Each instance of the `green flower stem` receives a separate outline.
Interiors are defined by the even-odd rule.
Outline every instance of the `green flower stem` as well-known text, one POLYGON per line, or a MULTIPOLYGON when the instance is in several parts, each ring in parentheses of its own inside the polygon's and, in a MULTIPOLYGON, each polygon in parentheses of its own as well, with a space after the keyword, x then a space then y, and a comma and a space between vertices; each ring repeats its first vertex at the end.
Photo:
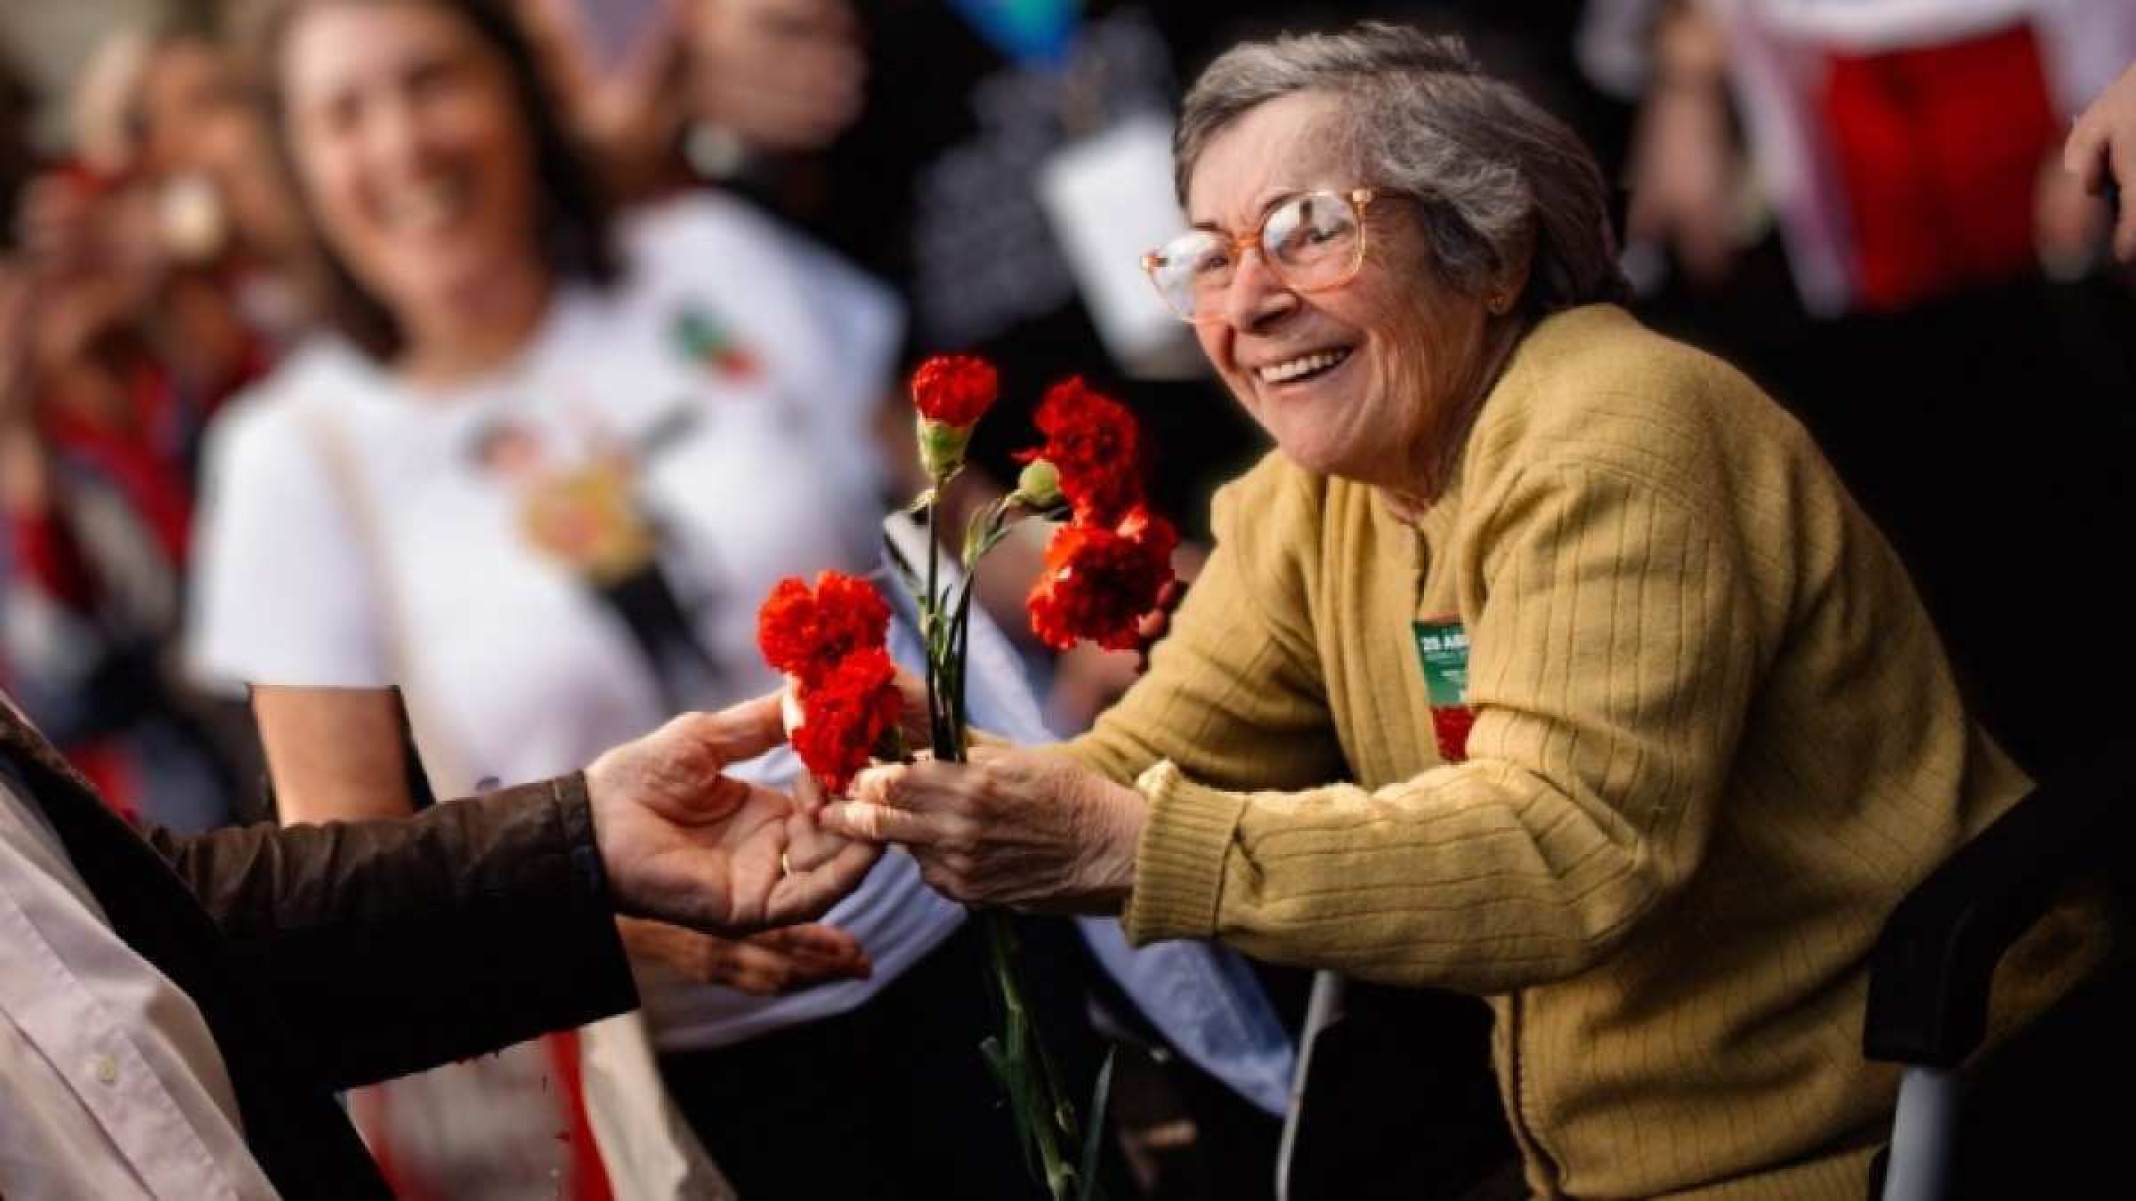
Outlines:
POLYGON ((1064 1137, 1072 1146, 1076 1139, 1073 1110, 1063 1097, 1052 1063, 1023 994, 1017 962, 1018 950, 1009 912, 991 908, 980 913, 988 931, 994 980, 1003 1008, 1008 1038, 1002 1049, 1004 1058, 1018 1069, 1012 1074, 1029 1079, 1024 1069, 1036 1058, 1040 1071, 1025 1096, 1012 1096, 1012 1102, 1026 1106, 1023 1127, 1036 1149, 1048 1191, 1055 1201, 1065 1201, 1077 1195, 1077 1170, 1061 1149, 1064 1137))
POLYGON ((927 646, 929 669, 926 681, 930 720, 931 741, 936 758, 946 761, 961 760, 961 739, 953 739, 954 728, 947 718, 941 693, 946 663, 939 577, 938 521, 940 506, 940 485, 931 491, 926 510, 926 525, 928 552, 925 594, 921 601, 924 640, 927 646))
MULTIPOLYGON (((1065 1149, 1079 1146, 1077 1114, 1035 1023, 1021 980, 1018 949, 1010 913, 996 908, 977 911, 990 939, 991 978, 1004 1018, 1002 1032, 980 1047, 1005 1092, 1029 1162, 1041 1176, 1052 1201, 1092 1201, 1098 1190, 1065 1149)), ((941 761, 958 762, 965 759, 968 718, 965 692, 971 607, 979 560, 1008 533, 1013 497, 1001 497, 968 524, 960 557, 965 577, 945 593, 940 581, 939 486, 922 500, 926 513, 928 561, 920 607, 928 660, 927 690, 934 755, 941 761)))

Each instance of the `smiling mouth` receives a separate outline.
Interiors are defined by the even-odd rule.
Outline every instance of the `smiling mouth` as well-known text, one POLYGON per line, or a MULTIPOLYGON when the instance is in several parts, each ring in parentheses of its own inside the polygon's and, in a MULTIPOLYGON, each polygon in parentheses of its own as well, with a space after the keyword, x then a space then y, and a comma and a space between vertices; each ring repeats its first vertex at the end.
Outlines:
POLYGON ((438 179, 404 186, 392 194, 383 206, 384 223, 390 228, 401 232, 438 233, 453 228, 470 205, 472 190, 463 181, 438 179))
POLYGON ((1345 362, 1353 352, 1353 348, 1344 347, 1314 352, 1258 368, 1255 375, 1265 384, 1284 384, 1301 382, 1323 375, 1345 362))

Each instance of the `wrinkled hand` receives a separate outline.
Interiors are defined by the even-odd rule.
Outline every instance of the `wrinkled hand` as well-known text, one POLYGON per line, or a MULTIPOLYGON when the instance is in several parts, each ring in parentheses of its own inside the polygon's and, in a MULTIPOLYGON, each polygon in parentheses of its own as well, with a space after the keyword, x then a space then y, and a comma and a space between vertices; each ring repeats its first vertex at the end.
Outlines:
POLYGON ((658 962, 691 982, 721 986, 751 995, 772 996, 796 991, 818 983, 846 979, 866 979, 872 972, 872 962, 857 938, 842 930, 824 925, 798 925, 731 939, 645 919, 623 918, 620 922, 625 944, 634 957, 658 962))
POLYGON ((814 919, 856 886, 880 854, 879 848, 826 833, 785 794, 723 775, 725 768, 784 741, 776 693, 714 713, 684 714, 643 738, 603 754, 586 772, 596 838, 618 912, 714 931, 742 932, 814 919))
POLYGON ((980 746, 973 748, 968 765, 932 761, 868 768, 857 777, 848 800, 827 805, 819 817, 825 828, 855 838, 903 844, 913 854, 928 885, 960 902, 1065 912, 1118 913, 1132 887, 1135 853, 1145 819, 1145 801, 1135 790, 1113 783, 1057 753, 980 746))
POLYGON ((2136 66, 2132 66, 2077 119, 2065 146, 2063 165, 2077 176, 2087 191, 2101 194, 2111 180, 2120 191, 2120 211, 2113 237, 2113 253, 2124 263, 2136 264, 2136 66))

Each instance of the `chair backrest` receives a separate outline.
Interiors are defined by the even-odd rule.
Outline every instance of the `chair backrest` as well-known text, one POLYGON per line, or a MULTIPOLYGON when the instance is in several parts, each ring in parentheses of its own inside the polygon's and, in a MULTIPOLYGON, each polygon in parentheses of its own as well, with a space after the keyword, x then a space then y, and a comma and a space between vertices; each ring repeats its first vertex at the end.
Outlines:
POLYGON ((2037 789, 1951 857, 1906 897, 1890 917, 1873 955, 1864 1044, 1868 1058, 1907 1065, 1886 1171, 1874 1172, 1869 1196, 1887 1201, 1955 1201, 1959 1198, 2099 1195, 2091 1187, 2114 1171, 2123 1107, 2099 1099, 2121 1094, 2136 1075, 2136 1036, 2125 1016, 2136 1009, 2136 959, 2125 936, 2088 980, 1988 1055, 1973 1059, 1985 1035, 1992 977, 2006 949, 2075 883, 2103 882, 2122 904, 2136 892, 2136 747, 2119 747, 2037 789))

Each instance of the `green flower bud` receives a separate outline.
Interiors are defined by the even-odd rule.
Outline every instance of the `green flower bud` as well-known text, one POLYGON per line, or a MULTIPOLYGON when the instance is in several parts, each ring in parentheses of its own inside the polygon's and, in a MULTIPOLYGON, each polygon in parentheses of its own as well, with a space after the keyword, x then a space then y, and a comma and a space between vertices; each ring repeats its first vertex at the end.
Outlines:
POLYGON ((1013 499, 1034 510, 1049 510, 1063 503, 1058 470, 1049 460, 1035 459, 1024 467, 1019 475, 1017 488, 1013 499))
POLYGON ((929 478, 939 483, 953 475, 962 467, 972 427, 959 427, 921 417, 917 421, 917 437, 922 465, 929 478))

